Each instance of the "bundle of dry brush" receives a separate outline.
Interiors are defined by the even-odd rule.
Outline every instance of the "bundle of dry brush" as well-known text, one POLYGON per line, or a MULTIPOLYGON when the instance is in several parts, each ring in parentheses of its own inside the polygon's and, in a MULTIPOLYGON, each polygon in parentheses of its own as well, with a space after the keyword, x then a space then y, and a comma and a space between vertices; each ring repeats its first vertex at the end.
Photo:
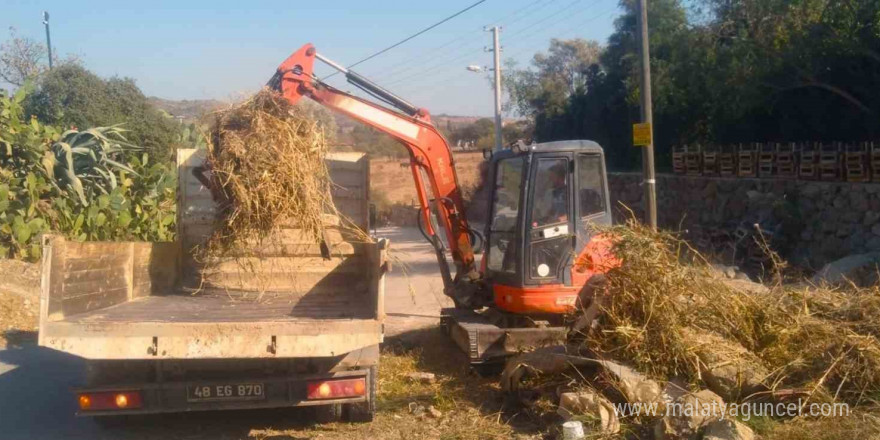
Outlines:
POLYGON ((778 284, 769 288, 740 288, 713 276, 711 265, 684 242, 669 233, 652 231, 634 221, 625 226, 616 226, 607 231, 617 237, 615 251, 624 264, 608 273, 609 289, 597 330, 586 343, 597 353, 632 364, 655 378, 684 377, 696 384, 712 379, 721 368, 737 368, 737 381, 761 385, 748 390, 729 390, 729 394, 744 398, 762 388, 768 393, 788 389, 814 400, 847 402, 853 405, 870 405, 880 393, 880 285, 867 288, 799 285, 789 286, 778 284))
POLYGON ((206 167, 211 171, 212 193, 221 206, 215 230, 201 253, 203 258, 223 256, 248 243, 259 242, 281 227, 298 229, 316 243, 321 242, 324 214, 337 214, 331 198, 329 173, 324 160, 328 149, 324 131, 317 121, 307 117, 299 107, 293 106, 277 93, 265 89, 248 100, 230 109, 217 113, 211 132, 207 154, 206 167))

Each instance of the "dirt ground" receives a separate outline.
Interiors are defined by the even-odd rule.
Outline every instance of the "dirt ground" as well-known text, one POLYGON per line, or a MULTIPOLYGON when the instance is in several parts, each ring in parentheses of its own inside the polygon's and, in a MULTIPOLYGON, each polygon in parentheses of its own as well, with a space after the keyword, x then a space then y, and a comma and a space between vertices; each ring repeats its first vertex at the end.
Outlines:
MULTIPOLYGON (((374 198, 382 194, 392 204, 417 204, 416 192, 408 159, 372 159, 370 164, 371 172, 370 178, 371 194, 374 198)), ((475 186, 479 179, 479 166, 483 159, 482 153, 455 153, 454 158, 459 183, 462 188, 469 188, 475 186)))
POLYGON ((33 340, 34 333, 37 329, 38 325, 38 319, 39 305, 36 299, 33 300, 7 291, 0 290, 0 348, 4 348, 8 345, 20 343, 29 340, 33 340))

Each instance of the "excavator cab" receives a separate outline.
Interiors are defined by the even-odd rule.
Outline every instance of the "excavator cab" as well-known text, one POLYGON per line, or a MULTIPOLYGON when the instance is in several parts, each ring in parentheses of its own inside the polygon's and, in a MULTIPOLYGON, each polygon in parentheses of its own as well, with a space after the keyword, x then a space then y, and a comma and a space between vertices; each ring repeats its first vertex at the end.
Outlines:
POLYGON ((595 271, 579 263, 592 250, 589 245, 596 234, 596 225, 611 225, 611 217, 603 150, 596 142, 582 140, 573 140, 537 144, 501 151, 492 156, 488 178, 492 189, 489 201, 489 216, 484 232, 487 246, 483 256, 484 278, 490 289, 497 307, 508 312, 530 315, 557 315, 570 312, 575 305, 581 289, 595 271))

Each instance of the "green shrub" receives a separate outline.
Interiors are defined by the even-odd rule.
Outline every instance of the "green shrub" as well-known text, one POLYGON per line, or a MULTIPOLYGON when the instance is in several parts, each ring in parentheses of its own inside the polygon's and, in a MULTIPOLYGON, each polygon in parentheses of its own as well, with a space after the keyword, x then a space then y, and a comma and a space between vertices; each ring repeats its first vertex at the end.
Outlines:
POLYGON ((142 146, 158 161, 171 161, 179 131, 179 124, 153 107, 131 78, 115 78, 103 79, 79 65, 65 65, 54 69, 40 79, 35 90, 23 102, 27 115, 36 116, 40 122, 64 128, 106 126, 123 123, 128 131, 127 137, 131 142, 142 146))
POLYGON ((22 88, 12 97, 0 93, 0 256, 37 260, 41 253, 39 235, 52 230, 76 240, 139 240, 164 241, 174 239, 176 211, 176 171, 172 165, 154 160, 141 148, 127 142, 122 127, 114 126, 61 132, 51 126, 41 124, 36 118, 26 118, 22 106, 28 89, 22 88))

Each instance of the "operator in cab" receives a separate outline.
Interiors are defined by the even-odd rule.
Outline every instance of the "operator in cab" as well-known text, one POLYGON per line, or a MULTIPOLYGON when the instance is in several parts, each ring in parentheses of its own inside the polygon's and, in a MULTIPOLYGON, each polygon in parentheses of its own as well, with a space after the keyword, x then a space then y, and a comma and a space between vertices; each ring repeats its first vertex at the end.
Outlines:
POLYGON ((536 205, 542 207, 537 210, 539 214, 533 221, 533 227, 568 222, 568 189, 567 168, 564 162, 558 162, 549 168, 547 174, 549 186, 538 184, 538 189, 546 188, 541 192, 536 191, 536 205))

